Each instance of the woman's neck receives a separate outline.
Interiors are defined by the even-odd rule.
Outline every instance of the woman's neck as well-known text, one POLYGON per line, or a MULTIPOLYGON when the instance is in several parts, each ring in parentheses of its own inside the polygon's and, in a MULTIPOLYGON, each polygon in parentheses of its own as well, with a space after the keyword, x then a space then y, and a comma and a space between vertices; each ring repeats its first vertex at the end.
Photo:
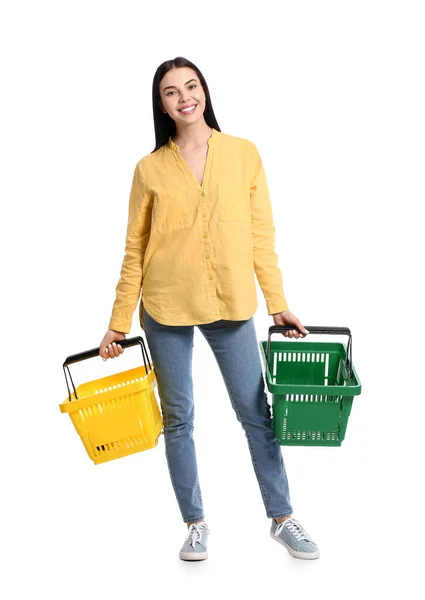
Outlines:
POLYGON ((212 128, 207 125, 204 120, 203 123, 190 125, 181 128, 177 128, 176 132, 172 138, 172 141, 182 149, 191 150, 189 149, 200 147, 205 145, 212 134, 212 128))

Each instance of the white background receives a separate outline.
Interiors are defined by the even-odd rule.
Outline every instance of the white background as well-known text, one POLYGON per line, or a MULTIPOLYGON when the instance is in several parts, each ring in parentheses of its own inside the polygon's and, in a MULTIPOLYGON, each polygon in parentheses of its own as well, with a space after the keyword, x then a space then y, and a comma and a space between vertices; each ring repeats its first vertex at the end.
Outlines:
MULTIPOLYGON (((408 595, 422 584, 424 419, 423 312, 424 94, 424 19, 422 2, 373 1, 161 3, 88 1, 80 2, 6 2, 1 8, 1 126, 2 384, 1 537, 3 548, 2 597, 84 598, 203 597, 237 593, 257 597, 371 598, 378 594, 408 595), (185 563, 177 557, 186 533, 167 470, 163 435, 156 448, 96 467, 88 457, 69 417, 58 410, 67 395, 62 364, 68 355, 98 346, 107 328, 123 257, 130 181, 137 161, 153 150, 152 79, 158 64, 180 54, 198 65, 207 81, 221 131, 254 141, 262 156, 268 179, 276 225, 276 243, 288 304, 304 325, 348 326, 353 334, 353 361, 362 384, 361 396, 355 397, 345 440, 340 448, 282 447, 295 515, 318 543, 322 556, 313 562, 294 559, 272 538, 243 430, 237 420, 211 350, 196 327, 194 352, 195 438, 206 520, 211 530, 208 561, 185 563)), ((140 363, 138 350, 133 348, 115 361, 92 360, 92 366, 106 375, 140 363)), ((258 340, 264 340, 272 323, 259 287, 259 307, 255 317, 258 340)), ((136 310, 130 335, 141 334, 136 310)))

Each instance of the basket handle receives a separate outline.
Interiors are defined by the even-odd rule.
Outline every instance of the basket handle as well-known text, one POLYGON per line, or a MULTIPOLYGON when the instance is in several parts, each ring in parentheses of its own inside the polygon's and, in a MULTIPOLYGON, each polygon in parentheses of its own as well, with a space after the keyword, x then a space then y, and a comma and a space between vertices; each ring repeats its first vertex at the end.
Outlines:
MULTIPOLYGON (((352 337, 350 329, 346 327, 310 326, 305 326, 309 333, 339 335, 348 335, 349 339, 347 347, 347 353, 345 366, 351 380, 353 375, 352 366, 352 337)), ((294 329, 302 333, 299 328, 293 325, 290 326, 274 325, 269 327, 266 355, 266 362, 270 371, 270 338, 273 333, 290 331, 294 329)))
MULTIPOLYGON (((98 356, 99 356, 100 346, 92 349, 68 356, 64 362, 63 366, 69 397, 69 401, 71 401, 71 394, 66 373, 67 370, 73 387, 75 398, 78 399, 74 383, 71 376, 68 365, 77 362, 98 356)), ((136 337, 127 338, 117 342, 123 348, 124 348, 140 344, 142 352, 146 374, 148 371, 148 367, 146 362, 146 358, 150 366, 151 362, 142 336, 134 336, 136 337)))

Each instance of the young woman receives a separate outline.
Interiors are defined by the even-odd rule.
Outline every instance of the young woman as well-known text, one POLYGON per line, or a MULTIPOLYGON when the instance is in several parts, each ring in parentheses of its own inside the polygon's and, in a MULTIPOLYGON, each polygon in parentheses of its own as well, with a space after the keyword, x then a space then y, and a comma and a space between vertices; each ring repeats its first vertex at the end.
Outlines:
POLYGON ((192 350, 195 325, 202 332, 214 353, 238 419, 246 433, 251 458, 268 517, 272 519, 270 534, 295 557, 309 559, 319 557, 318 547, 298 521, 293 518, 287 478, 280 447, 274 433, 265 389, 253 316, 257 308, 255 280, 256 275, 275 324, 296 327, 282 335, 303 338, 308 332, 288 307, 282 287, 282 278, 274 248, 274 226, 266 178, 261 158, 255 144, 246 139, 222 133, 215 118, 206 81, 197 67, 181 56, 160 65, 153 79, 153 105, 156 148, 137 163, 131 188, 125 253, 108 330, 101 343, 99 353, 105 360, 119 356, 124 350, 119 343, 131 329, 132 317, 141 292, 139 318, 144 331, 155 369, 164 425, 165 450, 171 479, 182 516, 189 529, 179 556, 184 560, 201 560, 207 558, 208 527, 205 521, 193 436, 194 404, 192 382, 192 350))

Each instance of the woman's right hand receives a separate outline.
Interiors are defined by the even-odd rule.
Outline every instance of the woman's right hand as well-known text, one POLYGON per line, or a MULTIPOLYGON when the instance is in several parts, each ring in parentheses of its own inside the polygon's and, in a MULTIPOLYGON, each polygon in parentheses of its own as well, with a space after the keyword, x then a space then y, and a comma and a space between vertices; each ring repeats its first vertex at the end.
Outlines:
POLYGON ((100 345, 99 350, 99 354, 103 359, 104 361, 110 358, 117 357, 125 351, 118 342, 127 338, 125 333, 109 329, 105 335, 100 345))

